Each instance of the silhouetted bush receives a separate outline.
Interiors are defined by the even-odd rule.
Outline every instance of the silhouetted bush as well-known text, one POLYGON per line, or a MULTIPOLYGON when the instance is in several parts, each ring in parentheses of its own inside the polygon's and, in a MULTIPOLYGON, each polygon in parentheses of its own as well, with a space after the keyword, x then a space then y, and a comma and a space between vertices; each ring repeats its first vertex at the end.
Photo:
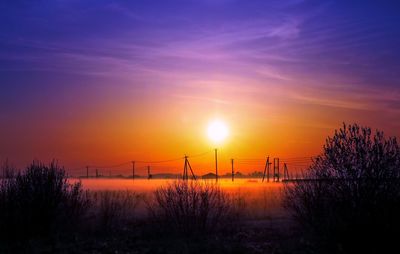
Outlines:
POLYGON ((316 158, 304 176, 306 180, 293 183, 288 183, 285 189, 285 205, 292 213, 294 217, 312 238, 323 247, 334 252, 351 252, 358 253, 361 249, 379 252, 380 250, 398 245, 395 239, 400 233, 400 148, 395 138, 385 138, 382 132, 378 131, 372 135, 370 128, 361 127, 355 124, 346 126, 335 132, 334 136, 327 139, 321 155, 316 158))
POLYGON ((139 203, 141 199, 141 195, 137 194, 132 191, 127 190, 125 191, 99 191, 90 193, 90 198, 92 205, 92 209, 94 213, 96 228, 102 232, 106 233, 119 228, 120 229, 126 226, 131 223, 135 220, 135 209, 139 203))
POLYGON ((39 162, 34 162, 24 171, 17 174, 15 178, 5 179, 0 183, 0 235, 4 239, 24 241, 26 239, 51 236, 55 237, 63 232, 70 232, 70 229, 74 228, 85 213, 89 204, 87 197, 83 191, 80 183, 69 184, 64 169, 59 167, 54 161, 49 165, 45 165, 39 162))
POLYGON ((0 168, 3 180, 5 178, 13 178, 15 175, 16 171, 15 167, 10 164, 7 158, 6 160, 2 161, 1 164, 0 168))
POLYGON ((160 229, 174 232, 175 233, 186 235, 203 234, 223 229, 229 225, 234 219, 234 212, 232 200, 229 196, 220 189, 218 185, 194 181, 186 181, 178 180, 157 189, 154 194, 154 200, 149 206, 149 210, 152 217, 160 229))

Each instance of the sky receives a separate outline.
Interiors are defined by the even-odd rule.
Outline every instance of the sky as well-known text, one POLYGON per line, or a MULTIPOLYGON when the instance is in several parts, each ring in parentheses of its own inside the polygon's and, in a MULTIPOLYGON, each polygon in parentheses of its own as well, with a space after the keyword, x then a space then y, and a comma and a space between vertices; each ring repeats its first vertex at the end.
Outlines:
MULTIPOLYGON (((400 25, 399 4, 394 1, 321 1, 295 0, 284 1, 244 0, 182 0, 160 1, 74 0, 34 1, 5 0, 0 2, 0 160, 8 159, 20 168, 34 159, 45 161, 55 159, 72 171, 88 165, 112 165, 132 161, 154 161, 206 153, 206 155, 192 158, 194 166, 205 173, 213 168, 213 149, 218 148, 222 172, 229 170, 229 158, 239 159, 275 157, 288 158, 313 156, 321 152, 325 139, 345 122, 359 124, 382 130, 389 136, 400 136, 400 25), (229 126, 230 136, 222 143, 217 145, 208 140, 206 134, 207 124, 215 118, 223 121, 229 126)), ((177 160, 167 165, 152 165, 155 169, 179 171, 184 161, 177 160)), ((251 171, 259 166, 239 165, 240 170, 251 171)), ((115 170, 125 170, 125 165, 115 170)))

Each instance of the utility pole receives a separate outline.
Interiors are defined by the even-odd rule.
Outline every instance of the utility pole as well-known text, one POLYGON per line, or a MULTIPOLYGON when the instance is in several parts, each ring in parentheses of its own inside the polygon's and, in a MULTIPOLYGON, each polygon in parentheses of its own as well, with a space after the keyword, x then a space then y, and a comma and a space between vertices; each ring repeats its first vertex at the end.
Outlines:
POLYGON ((182 179, 184 180, 188 180, 187 169, 187 161, 188 163, 187 159, 187 155, 185 155, 184 158, 184 167, 182 179))
POLYGON ((135 177, 135 161, 132 161, 132 179, 136 178, 135 177))
POLYGON ((218 164, 217 153, 217 149, 215 149, 215 163, 216 177, 216 182, 218 182, 218 164))
POLYGON ((89 166, 86 166, 86 178, 89 178, 89 166))
POLYGON ((97 179, 99 175, 98 170, 97 168, 96 170, 96 177, 97 179))
POLYGON ((269 162, 269 156, 267 162, 268 162, 267 171, 267 182, 270 182, 270 169, 272 164, 273 163, 269 162))
POLYGON ((285 162, 283 166, 284 166, 284 180, 290 180, 289 174, 288 170, 287 165, 285 162))
POLYGON ((148 176, 149 181, 151 178, 150 169, 150 165, 147 166, 148 176))
POLYGON ((280 177, 279 162, 279 158, 274 158, 274 180, 275 182, 279 182, 280 181, 280 177))
POLYGON ((195 175, 190 164, 189 159, 188 161, 188 157, 186 154, 184 158, 185 159, 183 175, 182 179, 184 180, 188 180, 188 169, 190 169, 192 176, 193 179, 196 180, 197 180, 195 175))
POLYGON ((234 182, 234 159, 231 159, 231 163, 232 177, 232 182, 234 182))
MULTIPOLYGON (((186 159, 187 165, 189 168, 191 172, 192 176, 193 179, 196 180, 197 180, 195 175, 190 164, 188 159, 186 159)), ((186 174, 187 180, 188 178, 187 167, 186 169, 186 174)))
POLYGON ((268 156, 265 164, 264 171, 263 175, 262 182, 264 182, 266 173, 267 173, 267 182, 269 182, 269 163, 270 165, 269 160, 269 156, 268 156))

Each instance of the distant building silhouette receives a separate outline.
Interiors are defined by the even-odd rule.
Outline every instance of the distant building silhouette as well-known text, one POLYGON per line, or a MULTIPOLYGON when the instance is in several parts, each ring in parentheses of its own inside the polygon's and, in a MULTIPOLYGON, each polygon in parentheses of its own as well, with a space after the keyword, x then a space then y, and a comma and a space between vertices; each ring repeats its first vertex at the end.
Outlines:
POLYGON ((206 173, 208 174, 202 175, 202 179, 215 179, 216 178, 216 174, 212 173, 206 173))

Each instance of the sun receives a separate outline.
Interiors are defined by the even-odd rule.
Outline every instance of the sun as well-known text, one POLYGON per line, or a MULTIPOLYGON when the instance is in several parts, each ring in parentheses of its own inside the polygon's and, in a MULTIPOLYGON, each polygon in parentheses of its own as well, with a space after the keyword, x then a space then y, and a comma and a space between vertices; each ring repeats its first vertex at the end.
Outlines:
POLYGON ((215 143, 219 143, 226 139, 229 134, 229 131, 227 126, 223 121, 219 120, 214 120, 208 124, 207 130, 207 134, 210 140, 214 142, 215 143))

